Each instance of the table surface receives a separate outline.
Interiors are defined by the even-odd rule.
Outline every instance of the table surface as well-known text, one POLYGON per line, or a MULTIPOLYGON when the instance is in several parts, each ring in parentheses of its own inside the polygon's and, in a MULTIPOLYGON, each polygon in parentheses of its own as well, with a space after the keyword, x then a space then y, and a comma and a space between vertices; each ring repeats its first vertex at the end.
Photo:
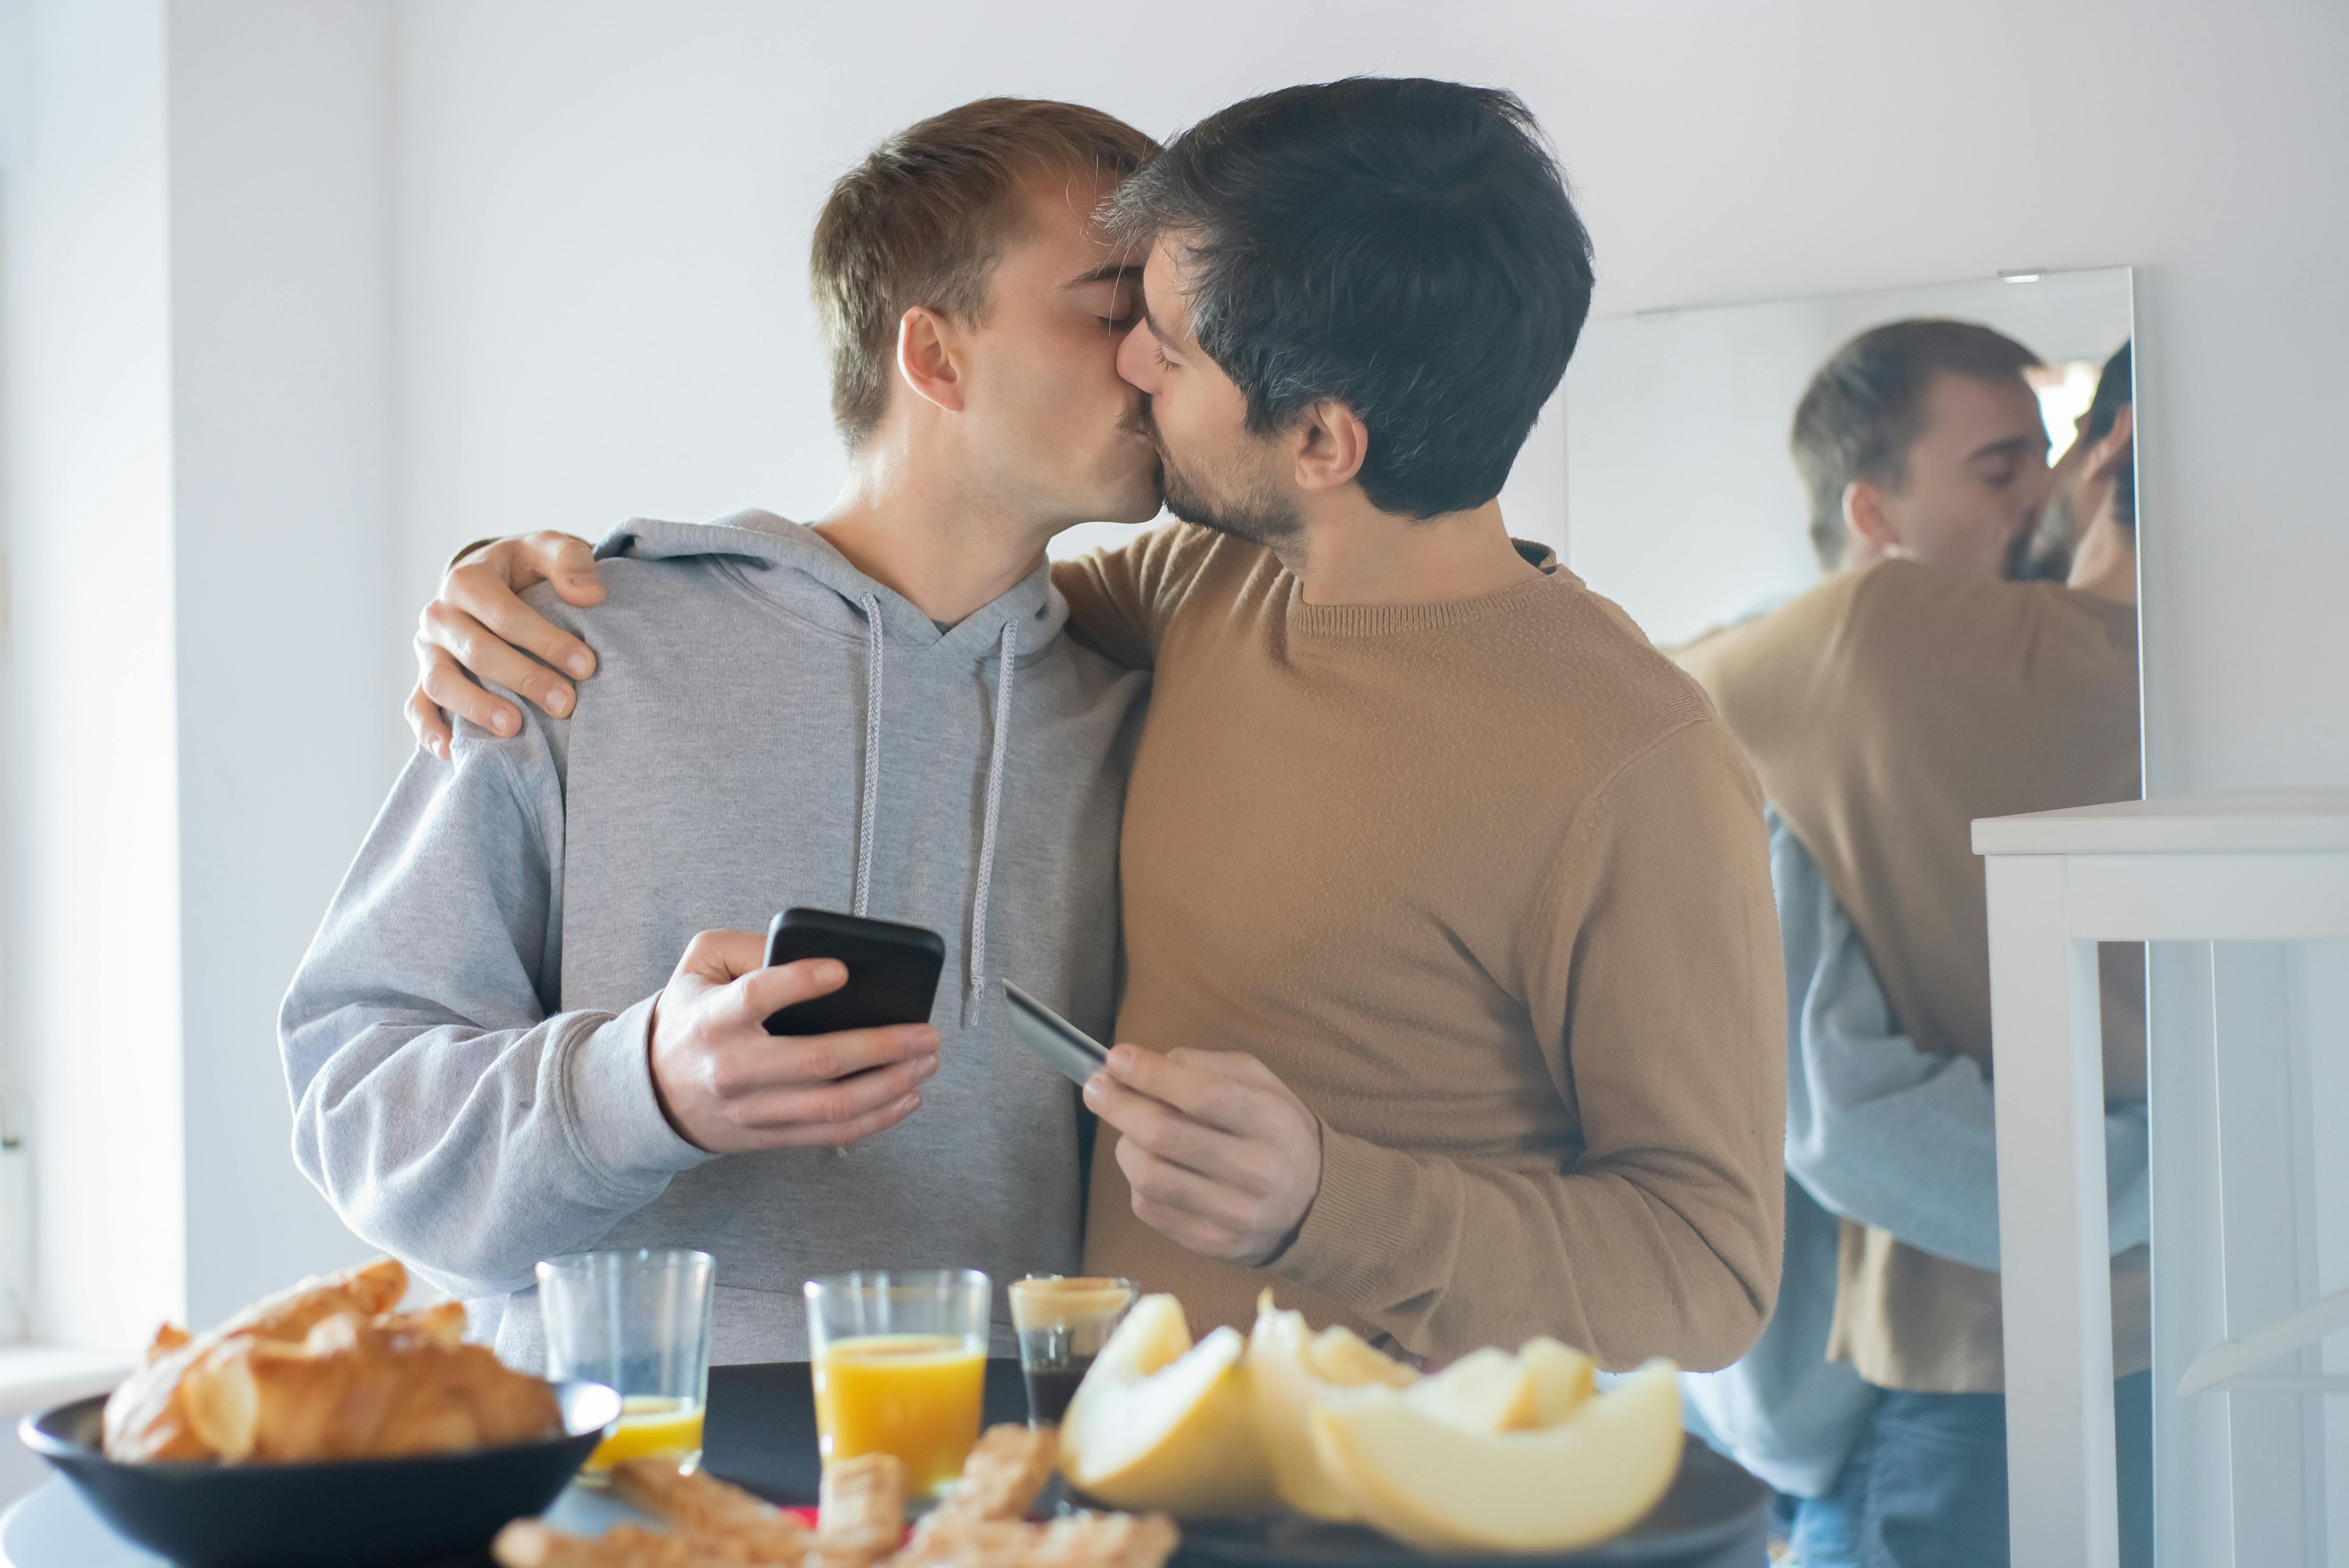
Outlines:
MULTIPOLYGON (((705 1468, 785 1505, 812 1505, 817 1500, 820 1469, 810 1377, 805 1362, 712 1367, 705 1429, 705 1468)), ((165 1561, 123 1541, 100 1522, 62 1478, 54 1478, 0 1517, 0 1568, 169 1568, 165 1561)), ((637 1516, 599 1491, 569 1487, 546 1517, 557 1527, 593 1536, 621 1519, 637 1516)), ((1026 1398, 1017 1360, 991 1359, 988 1365, 982 1408, 986 1423, 1026 1420, 1026 1398)), ((1763 1568, 1759 1537, 1687 1568, 1763 1568)))

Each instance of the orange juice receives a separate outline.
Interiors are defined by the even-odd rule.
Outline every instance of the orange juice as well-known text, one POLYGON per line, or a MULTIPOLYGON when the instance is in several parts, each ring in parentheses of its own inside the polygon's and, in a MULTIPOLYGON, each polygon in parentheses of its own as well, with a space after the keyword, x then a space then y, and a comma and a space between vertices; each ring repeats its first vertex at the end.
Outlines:
POLYGON ((936 1493, 956 1480, 979 1429, 985 1360, 984 1347, 957 1336, 938 1335, 878 1335, 833 1341, 813 1363, 812 1376, 822 1456, 828 1461, 874 1451, 893 1452, 906 1465, 908 1494, 916 1497, 936 1493))
POLYGON ((703 1446, 704 1412, 697 1402, 681 1398, 639 1396, 624 1398, 621 1416, 611 1432, 598 1445, 583 1468, 583 1477, 599 1476, 624 1460, 654 1454, 671 1456, 682 1460, 698 1457, 703 1446))

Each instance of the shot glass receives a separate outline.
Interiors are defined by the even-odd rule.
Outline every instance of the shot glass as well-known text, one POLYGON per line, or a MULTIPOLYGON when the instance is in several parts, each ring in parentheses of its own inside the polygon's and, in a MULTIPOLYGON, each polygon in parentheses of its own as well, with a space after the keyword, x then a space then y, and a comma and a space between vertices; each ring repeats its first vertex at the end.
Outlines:
POLYGON ((1097 1354, 1129 1310, 1136 1296, 1135 1284, 1124 1278, 1030 1275, 1015 1283, 1008 1289, 1033 1426, 1057 1426, 1097 1354))
POLYGON ((821 1455, 825 1463, 874 1451, 892 1452, 905 1464, 908 1498, 935 1498, 953 1484, 979 1431, 989 1316, 990 1282, 979 1270, 859 1270, 806 1281, 812 1383, 821 1455))
POLYGON ((551 1379, 585 1378, 611 1385, 623 1398, 621 1418, 586 1461, 579 1480, 598 1486, 613 1465, 635 1457, 661 1454, 690 1469, 700 1461, 712 1332, 714 1261, 708 1253, 688 1250, 635 1249, 579 1253, 542 1261, 535 1267, 551 1379))

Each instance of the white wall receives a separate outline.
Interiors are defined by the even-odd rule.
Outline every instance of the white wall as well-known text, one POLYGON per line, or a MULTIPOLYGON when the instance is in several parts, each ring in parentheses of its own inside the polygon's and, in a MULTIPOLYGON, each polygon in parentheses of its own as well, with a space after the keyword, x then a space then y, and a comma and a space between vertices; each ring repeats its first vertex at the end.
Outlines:
POLYGON ((291 1166, 289 1110, 273 1030, 278 997, 406 746, 397 715, 392 370, 389 6, 252 0, 170 8, 153 0, 19 6, 25 133, 8 139, 10 534, 15 613, 9 701, 11 1006, 6 1035, 30 1097, 36 1336, 108 1348, 140 1341, 162 1316, 215 1318, 263 1290, 365 1253, 291 1166))
POLYGON ((36 1154, 36 1325, 86 1344, 131 1344, 181 1305, 179 971, 171 430, 163 13, 151 0, 36 4, 24 17, 31 42, 26 157, 8 171, 10 503, 14 624, 11 770, 15 1026, 36 1154))
POLYGON ((367 1253, 293 1166, 290 1112, 274 1027, 278 1001, 407 747, 396 667, 405 635, 386 588, 395 568, 390 6, 299 0, 174 6, 170 38, 171 347, 174 399, 182 1036, 188 1311, 205 1323, 307 1270, 355 1261, 367 1253))

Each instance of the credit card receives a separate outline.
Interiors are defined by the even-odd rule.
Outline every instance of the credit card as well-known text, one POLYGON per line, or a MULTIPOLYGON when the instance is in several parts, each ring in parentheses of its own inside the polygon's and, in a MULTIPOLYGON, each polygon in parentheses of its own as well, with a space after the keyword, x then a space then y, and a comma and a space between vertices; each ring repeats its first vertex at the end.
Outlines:
POLYGON ((1080 1086, 1106 1065, 1109 1050, 1016 985, 1006 980, 1003 984, 1016 1035, 1022 1044, 1055 1069, 1080 1086))

